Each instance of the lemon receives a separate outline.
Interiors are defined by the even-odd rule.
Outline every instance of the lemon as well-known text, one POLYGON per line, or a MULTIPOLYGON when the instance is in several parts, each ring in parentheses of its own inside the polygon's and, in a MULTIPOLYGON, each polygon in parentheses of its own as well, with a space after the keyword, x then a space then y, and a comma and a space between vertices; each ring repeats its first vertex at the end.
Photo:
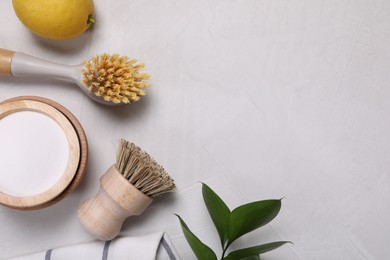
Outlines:
POLYGON ((12 2, 16 14, 20 20, 29 30, 38 35, 45 38, 58 40, 63 39, 67 39, 75 37, 85 32, 94 21, 93 17, 94 9, 94 5, 93 0, 13 0, 12 2))

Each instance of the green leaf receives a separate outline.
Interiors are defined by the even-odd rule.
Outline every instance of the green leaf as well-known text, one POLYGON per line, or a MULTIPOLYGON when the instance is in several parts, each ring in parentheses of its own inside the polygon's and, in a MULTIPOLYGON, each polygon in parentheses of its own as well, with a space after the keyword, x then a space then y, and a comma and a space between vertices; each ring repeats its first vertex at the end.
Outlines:
POLYGON ((235 240, 243 235, 252 231, 268 223, 276 217, 280 210, 281 206, 281 200, 264 200, 243 205, 233 210, 230 217, 229 228, 229 234, 228 238, 230 244, 235 240))
POLYGON ((243 260, 260 260, 260 257, 257 255, 253 256, 247 257, 240 259, 243 260))
POLYGON ((186 224, 179 215, 176 215, 179 219, 183 232, 187 241, 197 258, 201 260, 217 260, 216 254, 206 245, 197 238, 190 230, 186 224))
POLYGON ((292 243, 288 241, 277 241, 279 242, 274 242, 261 245, 247 248, 238 250, 231 252, 230 252, 228 256, 223 259, 228 260, 238 260, 245 259, 248 257, 253 257, 257 255, 257 256, 264 253, 271 251, 287 243, 292 243))
POLYGON ((231 212, 228 207, 224 202, 210 187, 203 183, 202 190, 203 198, 211 218, 218 232, 221 243, 223 249, 225 244, 228 240, 229 218, 230 219, 231 212))

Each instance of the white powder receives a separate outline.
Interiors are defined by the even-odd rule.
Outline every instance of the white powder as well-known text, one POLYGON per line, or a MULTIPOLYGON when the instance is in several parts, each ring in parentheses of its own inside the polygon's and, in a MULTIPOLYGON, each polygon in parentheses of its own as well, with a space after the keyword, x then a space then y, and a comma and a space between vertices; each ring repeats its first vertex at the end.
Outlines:
POLYGON ((0 120, 0 192, 19 197, 37 195, 47 190, 59 180, 65 171, 69 158, 69 144, 66 136, 64 132, 57 122, 47 116, 37 112, 25 111, 11 114, 1 119, 0 120))

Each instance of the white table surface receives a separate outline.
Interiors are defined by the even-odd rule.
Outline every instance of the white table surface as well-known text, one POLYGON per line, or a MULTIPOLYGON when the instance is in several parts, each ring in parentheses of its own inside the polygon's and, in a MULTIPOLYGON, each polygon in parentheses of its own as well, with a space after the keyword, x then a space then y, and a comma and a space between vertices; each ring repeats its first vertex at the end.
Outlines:
MULTIPOLYGON (((0 47, 19 51, 60 63, 77 64, 95 54, 115 52, 145 61, 152 85, 144 99, 129 106, 116 108, 102 106, 91 101, 76 86, 46 79, 29 80, 0 78, 0 100, 22 95, 36 95, 53 99, 66 107, 79 119, 87 134, 90 154, 86 177, 74 193, 53 207, 35 212, 22 212, 1 207, 0 258, 78 242, 89 238, 77 224, 76 211, 78 204, 96 192, 100 175, 114 162, 115 147, 119 138, 129 139, 147 151, 169 171, 176 181, 179 192, 201 181, 216 176, 236 187, 235 193, 220 190, 227 196, 241 196, 246 201, 285 197, 281 213, 270 226, 279 239, 291 240, 295 244, 264 256, 265 259, 389 259, 390 177, 390 0, 251 0, 225 0, 113 1, 95 0, 97 24, 94 28, 75 40, 60 42, 47 41, 33 35, 24 28, 13 12, 11 1, 0 1, 0 47)), ((149 232, 147 218, 133 234, 149 232)), ((165 224, 177 226, 177 220, 172 216, 165 224)), ((189 251, 183 241, 177 248, 189 251)), ((194 220, 188 215, 189 227, 194 220)), ((124 227, 131 230, 133 226, 129 223, 124 227)))

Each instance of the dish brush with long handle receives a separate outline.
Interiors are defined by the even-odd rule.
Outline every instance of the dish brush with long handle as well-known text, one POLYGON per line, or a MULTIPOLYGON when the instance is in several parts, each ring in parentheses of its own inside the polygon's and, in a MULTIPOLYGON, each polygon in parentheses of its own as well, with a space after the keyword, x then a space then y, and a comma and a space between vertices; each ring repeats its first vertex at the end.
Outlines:
POLYGON ((29 77, 46 77, 75 83, 84 93, 97 102, 108 105, 126 104, 134 101, 138 101, 141 96, 145 95, 145 88, 150 85, 146 82, 150 75, 139 72, 144 68, 144 64, 138 64, 136 60, 130 59, 126 56, 121 56, 117 54, 109 55, 107 54, 97 55, 88 60, 82 62, 82 64, 71 66, 52 62, 40 59, 20 52, 16 52, 0 48, 0 76, 29 77))
POLYGON ((78 210, 78 217, 84 228, 100 240, 110 240, 117 236, 125 219, 134 215, 140 215, 148 206, 152 202, 154 198, 175 190, 175 183, 162 166, 161 166, 145 152, 140 148, 134 144, 122 139, 117 151, 116 164, 112 165, 100 179, 100 189, 96 195, 82 203, 78 210))

